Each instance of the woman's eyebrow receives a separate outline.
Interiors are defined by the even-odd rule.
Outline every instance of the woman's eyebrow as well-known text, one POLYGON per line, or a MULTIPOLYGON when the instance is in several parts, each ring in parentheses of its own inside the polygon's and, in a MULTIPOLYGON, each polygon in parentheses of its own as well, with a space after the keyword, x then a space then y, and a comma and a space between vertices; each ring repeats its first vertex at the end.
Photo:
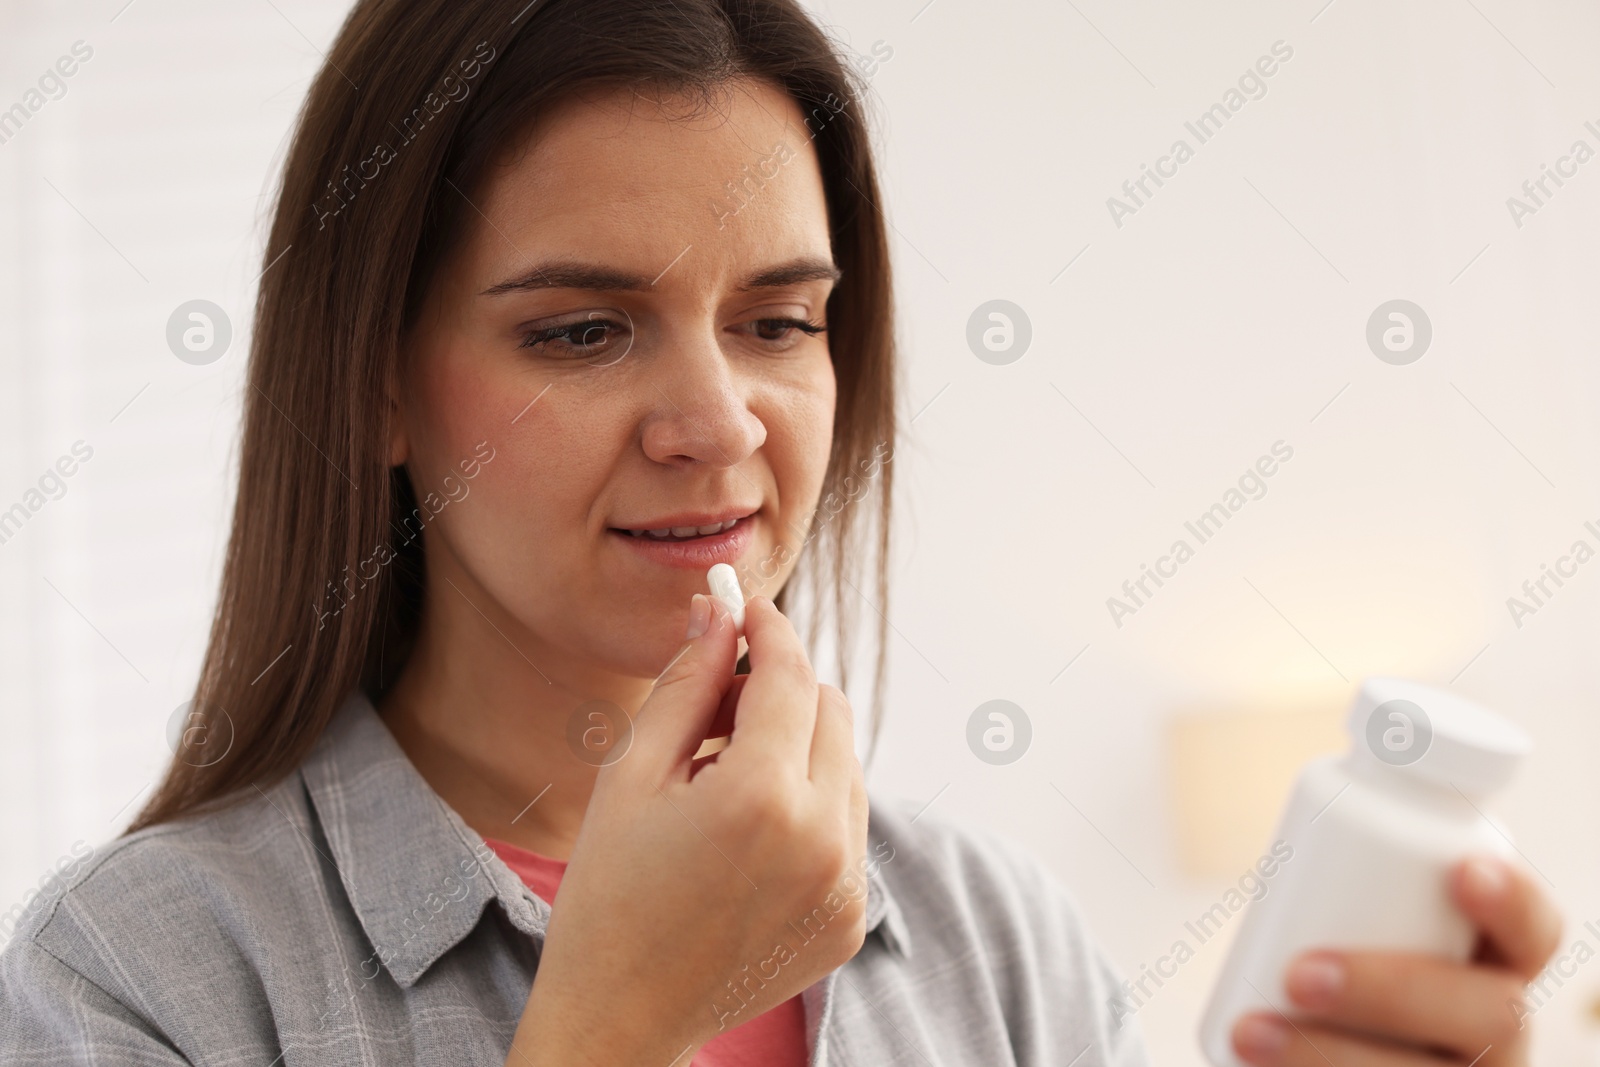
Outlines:
POLYGON ((760 271, 735 287, 737 291, 748 291, 763 288, 778 287, 816 280, 827 280, 836 283, 842 276, 842 272, 831 260, 812 257, 800 257, 786 263, 760 271))
MULTIPOLYGON (((483 290, 479 295, 489 296, 547 288, 578 289, 596 291, 639 291, 651 289, 660 276, 653 278, 600 265, 571 260, 557 260, 536 265, 524 273, 483 290)), ((808 256, 802 256, 782 264, 764 269, 746 278, 735 287, 738 292, 791 285, 814 280, 838 281, 843 273, 831 260, 808 256)))

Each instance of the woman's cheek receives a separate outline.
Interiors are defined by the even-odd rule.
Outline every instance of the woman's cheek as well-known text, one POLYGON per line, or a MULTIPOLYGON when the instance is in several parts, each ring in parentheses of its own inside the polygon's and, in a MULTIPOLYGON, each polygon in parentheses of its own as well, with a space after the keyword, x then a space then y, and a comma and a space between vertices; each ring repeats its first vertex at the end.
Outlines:
POLYGON ((835 412, 835 382, 831 362, 817 373, 813 388, 809 394, 809 409, 805 427, 801 430, 809 476, 808 483, 813 487, 808 500, 813 504, 821 494, 823 482, 831 455, 835 412))
POLYGON ((504 511, 511 514, 521 531, 539 531, 545 543, 556 545, 565 539, 589 536, 588 524, 595 502, 606 498, 607 482, 612 478, 618 457, 633 438, 633 426, 625 413, 589 395, 557 395, 563 385, 557 383, 512 428, 493 465, 503 465, 499 471, 504 511))
POLYGON ((805 446, 813 453, 819 446, 823 451, 823 463, 831 440, 837 387, 831 362, 824 353, 809 361, 801 368, 796 368, 781 385, 775 388, 769 402, 770 409, 781 413, 785 433, 792 442, 805 446))
POLYGON ((779 520, 773 533, 775 543, 788 548, 771 579, 782 583, 797 564, 821 498, 832 448, 835 388, 831 364, 824 364, 790 390, 776 409, 782 412, 777 426, 769 428, 768 455, 779 483, 779 520))

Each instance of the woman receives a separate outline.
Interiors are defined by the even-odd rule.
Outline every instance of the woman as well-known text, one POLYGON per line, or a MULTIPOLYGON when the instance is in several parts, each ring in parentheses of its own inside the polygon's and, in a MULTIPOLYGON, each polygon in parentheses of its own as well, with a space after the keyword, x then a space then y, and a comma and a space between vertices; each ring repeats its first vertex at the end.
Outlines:
MULTIPOLYGON (((1013 847, 865 797, 849 702, 817 677, 782 608, 804 560, 814 611, 831 603, 845 648, 854 600, 868 599, 881 623, 894 414, 888 251, 859 89, 826 39, 790 0, 361 1, 312 89, 285 168, 256 316, 238 500, 218 613, 184 746, 131 830, 30 911, 0 963, 0 1050, 9 1062, 344 1064, 1144 1064, 1137 1028, 1114 1011, 1119 981, 1082 930, 1066 893, 1013 847), (751 597, 740 635, 725 608, 703 596, 707 566, 735 564, 751 597), (878 509, 875 595, 857 593, 868 495, 878 509)), ((1235 1036, 1250 1062, 1366 1064, 1526 1062, 1505 1003, 1550 953, 1550 908, 1521 875, 1497 867, 1498 896, 1464 880, 1460 901, 1485 930, 1485 961, 1468 967, 1352 954, 1316 956, 1292 983, 1309 1021, 1251 1020, 1235 1036)))

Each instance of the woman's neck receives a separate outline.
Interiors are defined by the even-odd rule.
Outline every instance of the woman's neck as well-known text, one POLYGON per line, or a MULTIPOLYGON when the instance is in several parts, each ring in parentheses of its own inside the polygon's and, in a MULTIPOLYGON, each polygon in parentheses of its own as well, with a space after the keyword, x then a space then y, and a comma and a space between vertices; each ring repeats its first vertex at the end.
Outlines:
POLYGON ((579 758, 569 746, 569 719, 589 699, 607 700, 633 715, 649 693, 653 680, 627 677, 558 661, 509 619, 494 623, 447 588, 441 597, 430 591, 417 638, 399 679, 382 696, 377 709, 403 750, 429 785, 478 833, 554 858, 568 859, 589 801, 598 768, 579 758))

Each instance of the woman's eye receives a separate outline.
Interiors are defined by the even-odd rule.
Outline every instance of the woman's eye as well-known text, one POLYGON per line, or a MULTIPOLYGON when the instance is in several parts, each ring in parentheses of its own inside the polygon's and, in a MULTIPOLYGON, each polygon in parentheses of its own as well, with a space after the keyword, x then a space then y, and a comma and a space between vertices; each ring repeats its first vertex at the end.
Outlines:
POLYGON ((624 345, 628 326, 608 319, 592 316, 581 320, 529 331, 519 347, 534 349, 541 348, 550 353, 575 358, 602 358, 624 345))
POLYGON ((812 336, 825 332, 826 326, 801 319, 789 318, 764 318, 752 321, 757 337, 764 341, 781 343, 787 340, 791 344, 799 342, 795 330, 812 336))

